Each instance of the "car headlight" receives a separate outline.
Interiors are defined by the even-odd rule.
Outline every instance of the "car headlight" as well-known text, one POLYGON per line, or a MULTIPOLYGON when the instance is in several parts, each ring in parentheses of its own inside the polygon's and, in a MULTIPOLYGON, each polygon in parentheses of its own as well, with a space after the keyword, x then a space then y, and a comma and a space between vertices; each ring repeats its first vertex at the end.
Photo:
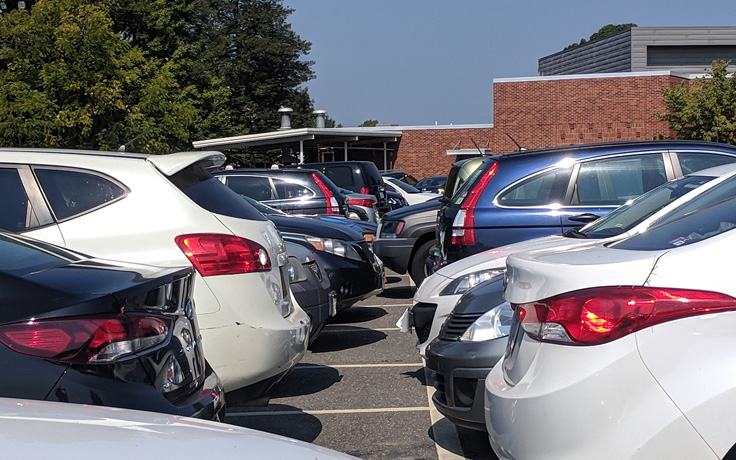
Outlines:
POLYGON ((306 239, 316 250, 327 252, 339 256, 358 261, 363 260, 353 246, 342 240, 307 236, 306 239))
POLYGON ((479 318, 466 330, 460 338, 460 341, 471 342, 477 342, 490 340, 504 337, 509 335, 513 317, 513 312, 508 301, 494 307, 479 318))
POLYGON ((297 258, 289 256, 286 268, 289 278, 290 283, 297 283, 302 282, 307 280, 308 275, 306 270, 297 258))
POLYGON ((396 238, 398 234, 400 234, 403 229, 405 224, 404 221, 396 220, 391 220, 387 221, 382 221, 380 229, 380 238, 396 238))
POLYGON ((503 274, 506 270, 499 268, 494 269, 488 269, 467 274, 454 280, 443 289, 440 293, 441 296, 462 294, 478 284, 503 274))

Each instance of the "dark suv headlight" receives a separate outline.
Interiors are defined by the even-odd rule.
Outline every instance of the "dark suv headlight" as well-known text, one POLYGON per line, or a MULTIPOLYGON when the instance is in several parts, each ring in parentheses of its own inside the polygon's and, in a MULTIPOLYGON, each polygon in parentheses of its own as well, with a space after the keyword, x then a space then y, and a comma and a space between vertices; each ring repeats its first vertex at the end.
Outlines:
POLYGON ((397 221, 392 221, 384 221, 381 223, 380 236, 382 238, 396 238, 403 230, 405 224, 404 221, 396 220, 397 221))

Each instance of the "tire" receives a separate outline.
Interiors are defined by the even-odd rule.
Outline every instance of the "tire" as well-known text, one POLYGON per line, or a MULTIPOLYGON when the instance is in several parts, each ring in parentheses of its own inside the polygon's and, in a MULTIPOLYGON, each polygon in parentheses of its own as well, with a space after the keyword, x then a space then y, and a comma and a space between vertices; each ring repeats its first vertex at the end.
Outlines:
POLYGON ((420 245, 413 255, 409 263, 409 273, 416 286, 419 286, 424 279, 430 274, 427 269, 426 260, 429 256, 431 248, 434 246, 434 240, 429 240, 420 245))

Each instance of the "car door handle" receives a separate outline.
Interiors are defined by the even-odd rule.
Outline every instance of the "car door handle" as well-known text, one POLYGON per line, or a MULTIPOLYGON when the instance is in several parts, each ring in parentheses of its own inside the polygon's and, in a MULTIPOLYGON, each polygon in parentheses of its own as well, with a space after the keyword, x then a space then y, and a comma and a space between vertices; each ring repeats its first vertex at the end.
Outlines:
POLYGON ((567 219, 574 222, 587 223, 591 222, 599 218, 600 216, 590 213, 586 213, 578 215, 569 217, 567 219))

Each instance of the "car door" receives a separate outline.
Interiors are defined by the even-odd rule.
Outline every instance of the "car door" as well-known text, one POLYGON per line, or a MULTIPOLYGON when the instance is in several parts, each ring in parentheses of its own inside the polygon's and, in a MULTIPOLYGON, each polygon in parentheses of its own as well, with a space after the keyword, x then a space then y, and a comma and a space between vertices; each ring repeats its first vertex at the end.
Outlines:
POLYGON ((559 210, 559 214, 563 231, 580 227, 604 215, 628 201, 664 183, 670 178, 674 178, 668 156, 663 152, 624 155, 578 162, 574 167, 564 207, 559 210))
POLYGON ((49 242, 63 246, 64 242, 61 233, 53 218, 39 189, 29 166, 25 165, 0 165, 0 206, 0 229, 11 232, 22 233, 49 242))

